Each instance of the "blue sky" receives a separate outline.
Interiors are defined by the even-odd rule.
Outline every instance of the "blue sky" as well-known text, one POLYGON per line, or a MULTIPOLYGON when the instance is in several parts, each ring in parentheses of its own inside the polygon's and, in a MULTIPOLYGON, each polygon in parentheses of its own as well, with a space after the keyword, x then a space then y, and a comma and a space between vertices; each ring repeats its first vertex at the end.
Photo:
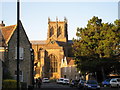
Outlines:
MULTIPOLYGON (((21 13, 20 18, 22 22, 26 32, 30 40, 46 40, 47 38, 48 21, 48 17, 50 17, 51 21, 55 21, 57 16, 58 18, 58 20, 63 21, 65 16, 68 20, 68 37, 70 41, 73 37, 75 37, 77 27, 85 27, 87 23, 87 21, 93 17, 93 16, 97 16, 103 20, 103 22, 107 22, 112 23, 117 19, 118 19, 118 2, 21 2, 21 13)), ((14 2, 2 2, 1 4, 0 2, 0 7, 2 6, 2 11, 0 10, 2 13, 0 16, 0 20, 4 20, 5 24, 7 25, 11 25, 16 24, 16 3, 14 2)))

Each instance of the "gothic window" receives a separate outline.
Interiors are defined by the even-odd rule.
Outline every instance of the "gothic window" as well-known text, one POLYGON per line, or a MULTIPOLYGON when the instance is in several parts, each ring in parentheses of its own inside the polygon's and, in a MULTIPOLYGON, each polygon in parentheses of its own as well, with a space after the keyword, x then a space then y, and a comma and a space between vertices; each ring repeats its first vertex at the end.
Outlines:
POLYGON ((54 34, 54 30, 52 26, 50 29, 50 37, 54 34))
POLYGON ((62 31, 61 32, 61 27, 59 25, 58 30, 58 36, 61 35, 62 31))
POLYGON ((42 58, 41 57, 41 50, 43 50, 43 48, 40 48, 38 52, 38 59, 42 58))
POLYGON ((51 55, 49 56, 50 60, 50 68, 52 73, 57 72, 57 66, 58 62, 57 64, 57 58, 53 55, 51 55))

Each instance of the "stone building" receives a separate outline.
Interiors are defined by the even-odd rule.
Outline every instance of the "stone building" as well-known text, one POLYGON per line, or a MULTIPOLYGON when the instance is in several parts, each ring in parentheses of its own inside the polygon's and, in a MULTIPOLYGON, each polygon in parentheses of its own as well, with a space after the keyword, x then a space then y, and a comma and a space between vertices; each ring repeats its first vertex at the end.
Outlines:
POLYGON ((62 58, 61 65, 61 77, 71 79, 69 80, 73 79, 71 80, 77 80, 81 79, 80 73, 77 69, 75 63, 74 65, 74 61, 73 58, 69 57, 66 58, 66 56, 63 60, 62 58))
POLYGON ((49 17, 48 19, 48 25, 47 40, 42 41, 36 40, 38 41, 31 41, 32 45, 33 50, 34 49, 35 60, 34 64, 35 62, 35 68, 34 66, 35 72, 35 78, 41 77, 44 78, 42 77, 47 77, 51 79, 53 79, 60 78, 61 76, 61 60, 65 57, 72 57, 73 55, 71 51, 72 49, 71 44, 72 46, 72 40, 68 40, 67 21, 66 17, 65 19, 64 17, 64 21, 58 21, 57 17, 56 20, 57 21, 51 21, 49 17))
MULTIPOLYGON (((4 38, 2 34, 1 29, 0 32, 0 90, 2 89, 2 85, 3 75, 3 63, 5 60, 5 56, 4 58, 5 52, 5 47, 6 47, 4 38)), ((3 20, 1 23, 3 24, 0 24, 0 29, 2 28, 3 25, 4 27, 3 20)))
MULTIPOLYGON (((19 21, 19 26, 20 26, 19 30, 20 34, 19 41, 20 46, 19 49, 19 64, 20 68, 19 66, 20 71, 19 74, 20 82, 25 82, 28 84, 26 85, 31 85, 32 83, 32 62, 33 62, 31 58, 31 49, 32 51, 31 45, 24 29, 22 25, 21 21, 19 21)), ((7 66, 8 70, 10 73, 10 75, 14 78, 12 79, 16 79, 17 75, 17 25, 4 26, 6 25, 4 24, 1 28, 0 30, 2 34, 4 39, 7 46, 6 47, 7 55, 4 56, 8 58, 5 59, 5 63, 7 66)))

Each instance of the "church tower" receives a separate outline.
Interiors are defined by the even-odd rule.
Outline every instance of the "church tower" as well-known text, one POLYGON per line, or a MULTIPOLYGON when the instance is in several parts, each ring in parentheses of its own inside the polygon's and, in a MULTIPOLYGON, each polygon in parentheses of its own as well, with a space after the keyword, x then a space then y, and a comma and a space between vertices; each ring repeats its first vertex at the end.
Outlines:
POLYGON ((64 21, 58 21, 58 18, 56 18, 56 21, 51 21, 49 17, 48 20, 48 30, 47 37, 47 41, 56 40, 54 41, 68 42, 68 38, 67 25, 67 20, 68 19, 64 18, 64 21))

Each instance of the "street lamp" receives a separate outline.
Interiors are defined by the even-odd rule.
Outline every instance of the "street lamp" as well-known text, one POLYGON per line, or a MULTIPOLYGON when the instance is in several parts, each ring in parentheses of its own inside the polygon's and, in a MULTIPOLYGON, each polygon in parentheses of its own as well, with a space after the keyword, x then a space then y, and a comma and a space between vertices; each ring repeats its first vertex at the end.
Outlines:
POLYGON ((17 0, 17 90, 20 90, 19 85, 19 20, 20 20, 19 18, 20 16, 19 17, 20 13, 19 15, 20 10, 19 9, 20 5, 19 4, 19 0, 17 0))

